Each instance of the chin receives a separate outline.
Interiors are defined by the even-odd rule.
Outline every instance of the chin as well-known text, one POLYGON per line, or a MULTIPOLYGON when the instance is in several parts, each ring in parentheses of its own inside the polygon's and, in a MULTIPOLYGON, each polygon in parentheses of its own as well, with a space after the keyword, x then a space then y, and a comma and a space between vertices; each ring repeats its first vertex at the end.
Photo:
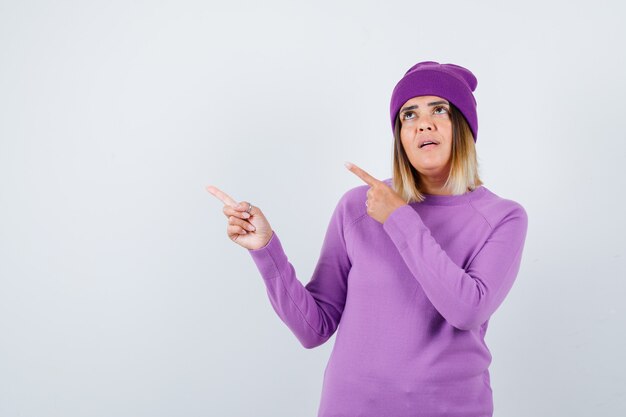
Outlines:
POLYGON ((444 164, 435 164, 421 165, 417 165, 413 164, 414 167, 418 172, 431 175, 436 174, 442 172, 446 169, 446 165, 444 164))
POLYGON ((420 164, 413 165, 415 166, 425 170, 440 170, 445 168, 446 164, 447 163, 443 163, 436 162, 432 163, 420 164))

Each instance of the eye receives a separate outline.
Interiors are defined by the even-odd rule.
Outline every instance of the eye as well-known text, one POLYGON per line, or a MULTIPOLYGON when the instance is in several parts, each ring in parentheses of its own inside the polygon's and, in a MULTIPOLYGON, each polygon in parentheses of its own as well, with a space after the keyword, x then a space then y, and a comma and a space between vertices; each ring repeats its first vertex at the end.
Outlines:
MULTIPOLYGON (((445 111, 446 112, 447 112, 447 108, 443 106, 437 106, 435 109, 435 111, 440 110, 440 109, 445 111)), ((440 114, 444 114, 442 113, 437 113, 440 114)))
POLYGON ((411 111, 407 111, 403 113, 402 120, 409 120, 413 118, 414 118, 414 114, 415 113, 411 111), (407 116, 412 115, 413 117, 409 117, 407 116))

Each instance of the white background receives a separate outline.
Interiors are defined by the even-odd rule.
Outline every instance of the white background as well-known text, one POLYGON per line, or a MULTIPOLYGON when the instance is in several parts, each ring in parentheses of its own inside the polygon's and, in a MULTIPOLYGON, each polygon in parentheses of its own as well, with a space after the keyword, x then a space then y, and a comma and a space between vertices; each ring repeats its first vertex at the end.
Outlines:
POLYGON ((482 177, 488 189, 525 206, 530 220, 523 262, 512 292, 491 320, 486 340, 494 357, 490 368, 496 417, 626 416, 626 315, 624 190, 626 183, 624 8, 619 1, 474 1, 236 1, 0 1, 0 416, 151 416, 316 416, 324 368, 335 338, 317 349, 305 350, 273 311, 250 254, 227 238, 222 203, 203 189, 212 183, 238 200, 251 201, 264 211, 304 284, 312 274, 332 210, 343 192, 363 183, 342 165, 347 159, 381 179, 391 176, 392 138, 387 105, 394 85, 414 62, 429 60, 466 66, 476 74, 479 127, 477 146, 482 177))

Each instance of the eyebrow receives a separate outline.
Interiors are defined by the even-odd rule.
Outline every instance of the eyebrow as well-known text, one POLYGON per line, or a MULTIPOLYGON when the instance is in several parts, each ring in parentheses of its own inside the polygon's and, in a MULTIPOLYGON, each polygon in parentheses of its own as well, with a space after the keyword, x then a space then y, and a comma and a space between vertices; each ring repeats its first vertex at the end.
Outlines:
MULTIPOLYGON (((433 106, 443 104, 449 105, 449 102, 445 101, 434 101, 436 102, 432 102, 428 103, 428 106, 433 106)), ((415 109, 419 107, 418 105, 411 105, 400 110, 400 113, 410 110, 415 109)))

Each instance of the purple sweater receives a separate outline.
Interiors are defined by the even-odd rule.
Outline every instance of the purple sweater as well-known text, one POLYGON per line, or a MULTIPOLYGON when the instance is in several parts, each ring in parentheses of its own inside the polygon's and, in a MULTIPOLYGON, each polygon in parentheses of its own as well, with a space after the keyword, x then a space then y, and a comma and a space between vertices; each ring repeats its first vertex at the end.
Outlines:
MULTIPOLYGON (((324 344, 337 331, 336 339, 325 371, 318 417, 398 417, 435 416, 476 417, 493 416, 493 401, 488 369, 492 357, 484 339, 490 317, 501 304, 510 290, 519 270, 527 229, 527 213, 519 203, 499 197, 483 186, 463 195, 427 195, 425 201, 396 208, 382 225, 367 214, 365 204, 368 184, 349 189, 340 199, 331 217, 316 267, 309 282, 305 286, 299 281, 275 231, 266 246, 249 252, 262 276, 274 310, 306 349, 324 344)), ((383 180, 391 186, 391 178, 383 180)))

